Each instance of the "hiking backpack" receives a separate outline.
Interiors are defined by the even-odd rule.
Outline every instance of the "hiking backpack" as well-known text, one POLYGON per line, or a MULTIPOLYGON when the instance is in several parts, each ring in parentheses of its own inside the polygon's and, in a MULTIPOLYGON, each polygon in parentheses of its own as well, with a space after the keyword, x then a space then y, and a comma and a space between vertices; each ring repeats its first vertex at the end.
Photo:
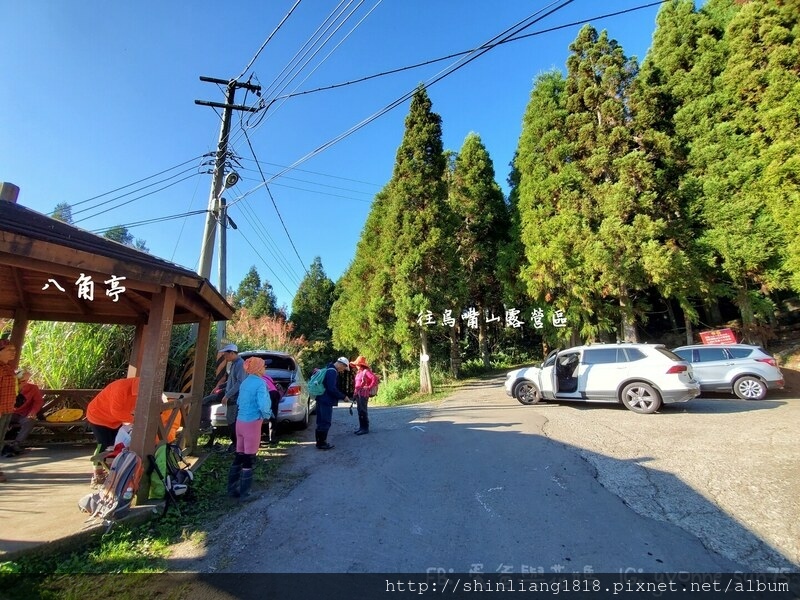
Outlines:
POLYGON ((85 512, 89 512, 90 516, 86 522, 94 521, 103 521, 109 528, 114 521, 126 515, 129 511, 134 497, 138 489, 143 472, 142 460, 136 453, 128 449, 122 449, 114 459, 101 490, 83 497, 79 502, 79 507, 85 512))
POLYGON ((157 447, 154 455, 148 456, 149 462, 148 474, 150 479, 149 499, 162 499, 166 495, 173 500, 190 492, 194 476, 189 464, 184 458, 182 451, 176 443, 160 442, 157 447))
POLYGON ((311 376, 308 382, 307 387, 309 395, 315 397, 322 395, 325 391, 324 380, 328 370, 331 367, 319 369, 311 376))
POLYGON ((375 382, 373 386, 369 388, 369 394, 368 392, 369 397, 374 397, 378 395, 379 384, 379 380, 378 376, 373 373, 373 374, 375 378, 375 382))

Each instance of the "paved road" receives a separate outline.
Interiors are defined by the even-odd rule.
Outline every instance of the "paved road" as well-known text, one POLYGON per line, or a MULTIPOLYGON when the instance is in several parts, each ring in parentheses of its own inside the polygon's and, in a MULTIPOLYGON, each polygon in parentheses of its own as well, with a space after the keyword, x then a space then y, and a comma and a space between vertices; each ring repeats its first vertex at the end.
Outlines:
POLYGON ((356 425, 345 409, 337 409, 331 436, 337 448, 327 453, 316 451, 311 440, 293 449, 279 480, 261 499, 230 515, 200 546, 187 544, 177 549, 170 569, 206 572, 423 572, 434 569, 449 571, 575 572, 758 571, 796 568, 800 561, 800 510, 798 503, 800 444, 795 425, 800 421, 800 400, 784 399, 752 403, 731 399, 702 399, 652 415, 637 415, 619 407, 558 404, 523 406, 506 396, 498 378, 470 385, 442 402, 392 409, 372 409, 372 433, 357 438, 348 432, 356 425))

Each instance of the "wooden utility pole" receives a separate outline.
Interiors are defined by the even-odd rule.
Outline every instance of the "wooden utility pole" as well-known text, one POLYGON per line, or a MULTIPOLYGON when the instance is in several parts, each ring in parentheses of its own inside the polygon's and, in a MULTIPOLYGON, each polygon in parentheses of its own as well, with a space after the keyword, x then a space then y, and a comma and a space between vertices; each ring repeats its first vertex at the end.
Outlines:
MULTIPOLYGON (((242 88, 258 93, 262 90, 260 86, 239 82, 235 80, 228 81, 219 79, 201 76, 200 81, 223 85, 227 86, 226 98, 225 103, 195 100, 195 104, 219 108, 223 110, 223 115, 208 205, 208 210, 201 247, 201 251, 198 274, 205 278, 210 279, 217 223, 221 219, 220 202, 221 194, 225 184, 225 165, 227 153, 228 139, 230 131, 232 111, 237 110, 251 112, 258 112, 258 108, 234 104, 236 90, 242 88)), ((227 290, 219 289, 223 296, 227 290)), ((221 268, 223 272, 225 268, 223 264, 221 268)))

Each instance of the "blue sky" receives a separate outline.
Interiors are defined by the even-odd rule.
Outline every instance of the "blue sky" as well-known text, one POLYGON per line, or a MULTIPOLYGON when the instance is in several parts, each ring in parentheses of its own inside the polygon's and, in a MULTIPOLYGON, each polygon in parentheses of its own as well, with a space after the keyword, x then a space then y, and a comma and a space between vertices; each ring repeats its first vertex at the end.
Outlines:
MULTIPOLYGON (((221 117, 214 109, 194 104, 194 100, 225 101, 221 87, 198 81, 201 75, 227 80, 241 75, 269 35, 275 33, 243 76, 261 84, 266 99, 342 83, 479 47, 529 16, 564 4, 564 0, 377 0, 342 2, 330 0, 246 0, 234 2, 77 2, 0 0, 4 45, 0 58, 0 73, 6 92, 0 96, 0 179, 20 186, 20 204, 47 214, 61 201, 72 204, 76 225, 92 232, 123 223, 158 256, 196 271, 204 225, 202 213, 140 226, 134 223, 206 209, 212 179, 204 155, 215 152, 221 117)), ((235 288, 252 265, 273 285, 279 304, 288 306, 313 257, 320 256, 327 275, 337 281, 351 261, 374 195, 389 181, 409 106, 408 100, 319 153, 314 152, 454 64, 455 58, 356 84, 274 100, 266 111, 244 122, 242 112, 234 115, 230 149, 239 157, 241 181, 223 194, 238 229, 228 231, 227 286, 235 288), (257 171, 259 163, 269 184, 270 198, 257 171)), ((496 47, 429 87, 434 111, 442 115, 444 147, 458 152, 468 132, 479 133, 493 160, 498 181, 507 193, 506 179, 520 133, 522 118, 536 75, 553 68, 564 70, 569 46, 580 24, 496 47)), ((650 45, 658 6, 591 22, 620 43, 627 55, 643 59, 650 45)), ((525 34, 648 4, 648 0, 576 0, 526 29, 525 34)), ((240 90, 235 101, 253 104, 257 98, 240 90)), ((216 251, 211 281, 218 284, 216 251)))

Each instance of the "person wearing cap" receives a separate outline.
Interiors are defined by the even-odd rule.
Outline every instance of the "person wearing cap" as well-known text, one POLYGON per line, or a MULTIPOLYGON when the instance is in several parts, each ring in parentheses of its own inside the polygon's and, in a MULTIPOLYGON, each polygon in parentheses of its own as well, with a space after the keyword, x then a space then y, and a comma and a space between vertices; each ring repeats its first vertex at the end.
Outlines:
POLYGON ((220 402, 226 406, 226 415, 231 443, 226 451, 234 453, 236 445, 236 430, 235 426, 236 422, 238 409, 237 404, 240 387, 246 376, 244 369, 244 361, 238 354, 238 345, 230 343, 224 346, 221 351, 226 362, 227 379, 225 389, 225 393, 220 402))
POLYGON ((19 425, 19 431, 15 439, 10 445, 14 455, 20 454, 22 445, 27 439, 36 422, 37 416, 43 405, 44 401, 41 390, 38 385, 30 382, 31 372, 26 368, 22 368, 16 371, 19 393, 17 397, 17 405, 11 418, 11 424, 19 425))
POLYGON ((247 375, 239 387, 238 396, 238 419, 236 423, 236 451, 233 462, 229 470, 228 483, 228 495, 237 498, 243 503, 253 499, 250 493, 253 475, 252 471, 260 443, 262 426, 264 420, 272 416, 266 382, 262 377, 265 373, 265 361, 261 358, 253 356, 244 361, 243 368, 247 375))
POLYGON ((358 369, 355 379, 355 387, 354 398, 356 403, 359 422, 359 428, 353 432, 357 435, 363 435, 369 433, 368 404, 371 389, 378 383, 377 376, 370 370, 365 357, 360 355, 352 364, 358 369))
POLYGON ((338 405, 339 400, 349 400, 348 396, 339 389, 337 380, 341 374, 350 370, 350 361, 344 357, 340 357, 335 361, 326 366, 327 371, 323 383, 325 390, 317 399, 316 434, 316 448, 322 450, 329 450, 335 447, 326 440, 331 426, 333 406, 338 405))
MULTIPOLYGON (((13 414, 15 401, 17 394, 17 380, 13 364, 16 357, 16 347, 9 339, 0 339, 0 440, 4 439, 13 414)), ((2 471, 0 471, 0 482, 5 482, 6 478, 2 471)))

